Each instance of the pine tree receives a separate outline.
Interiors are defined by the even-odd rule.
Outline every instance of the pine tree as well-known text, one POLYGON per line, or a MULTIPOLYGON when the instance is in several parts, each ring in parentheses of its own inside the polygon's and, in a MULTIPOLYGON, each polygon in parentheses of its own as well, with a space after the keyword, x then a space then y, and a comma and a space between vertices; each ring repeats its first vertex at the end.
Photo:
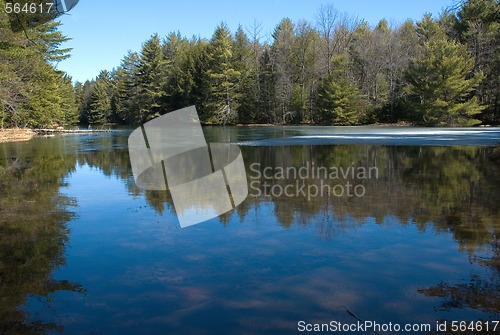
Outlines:
POLYGON ((477 97, 472 93, 484 77, 481 72, 472 73, 474 66, 474 58, 468 55, 465 46, 453 40, 448 40, 443 29, 429 17, 425 17, 423 21, 418 25, 417 31, 420 35, 421 45, 421 54, 412 60, 406 74, 406 78, 409 85, 407 91, 410 96, 411 108, 416 113, 415 117, 417 122, 427 125, 436 126, 469 126, 481 122, 473 117, 480 113, 485 108, 478 103, 477 97))
POLYGON ((59 90, 57 74, 53 72, 51 66, 48 64, 40 61, 37 67, 37 75, 32 83, 32 90, 30 93, 30 101, 28 105, 28 116, 24 122, 24 126, 33 127, 37 127, 58 126, 62 120, 62 101, 59 90))
POLYGON ((495 124, 500 124, 500 17, 500 2, 497 0, 470 0, 464 2, 463 6, 459 10, 455 19, 453 28, 459 40, 467 46, 469 52, 474 56, 475 64, 474 71, 483 71, 485 78, 476 90, 476 94, 480 100, 486 107, 481 116, 485 122, 495 124))
POLYGON ((290 104, 290 110, 285 121, 290 122, 297 123, 305 121, 311 121, 313 117, 312 108, 312 93, 315 89, 315 84, 319 79, 315 66, 318 59, 317 55, 320 48, 320 42, 319 34, 308 23, 303 21, 296 24, 296 35, 293 46, 293 59, 294 77, 295 79, 292 97, 290 104))
POLYGON ((90 109, 88 113, 87 119, 89 124, 103 124, 107 122, 108 118, 111 114, 111 107, 110 78, 109 72, 103 70, 96 79, 94 84, 92 93, 90 97, 89 105, 90 109))
POLYGON ((331 74, 323 79, 318 90, 317 102, 319 110, 319 118, 321 123, 331 125, 352 125, 360 123, 359 98, 359 90, 349 79, 347 75, 349 60, 347 54, 341 54, 332 57, 331 74))
POLYGON ((256 71, 255 59, 253 59, 253 53, 252 46, 247 36, 240 25, 235 34, 233 50, 233 63, 235 68, 240 74, 235 87, 236 95, 238 122, 243 123, 251 123, 257 108, 258 89, 256 71))
POLYGON ((68 116, 75 112, 73 90, 68 78, 54 68, 53 64, 68 57, 69 49, 61 49, 61 44, 68 40, 57 29, 61 23, 36 20, 36 16, 30 16, 35 25, 29 25, 25 15, 20 13, 17 22, 19 30, 14 28, 5 12, 5 0, 0 0, 0 34, 1 38, 0 49, 0 127, 8 126, 35 127, 62 125, 69 122, 68 116))
POLYGON ((115 114, 114 116, 115 122, 129 124, 139 124, 141 120, 137 103, 138 95, 137 74, 137 70, 139 58, 138 54, 129 50, 126 56, 125 55, 114 75, 114 90, 112 98, 112 105, 115 114))
POLYGON ((59 88, 58 90, 61 97, 61 102, 62 114, 59 120, 59 125, 64 126, 68 126, 77 124, 79 120, 77 100, 72 81, 70 76, 63 72, 59 72, 58 75, 58 84, 59 88))
POLYGON ((258 103, 258 112, 255 118, 255 122, 264 123, 271 123, 275 122, 274 113, 273 114, 276 104, 276 73, 271 56, 270 51, 267 47, 260 58, 259 71, 259 87, 260 87, 258 103))
POLYGON ((237 115, 237 96, 236 85, 242 73, 235 69, 232 63, 233 51, 233 42, 232 37, 226 25, 223 23, 217 27, 208 47, 208 64, 207 77, 210 89, 207 103, 206 104, 207 110, 210 116, 208 122, 219 124, 235 123, 237 115))
POLYGON ((187 105, 196 105, 201 122, 206 122, 211 118, 211 111, 207 105, 210 100, 212 89, 208 74, 208 70, 210 66, 210 57, 208 56, 209 44, 205 39, 194 38, 190 41, 188 50, 185 54, 186 58, 182 68, 183 69, 181 78, 185 90, 183 94, 189 102, 187 105))
POLYGON ((61 48, 61 45, 71 39, 63 35, 58 29, 61 25, 61 23, 57 21, 52 21, 35 27, 31 37, 34 48, 43 56, 45 60, 51 63, 57 63, 70 57, 71 48, 61 48))
POLYGON ((77 96, 78 110, 79 123, 87 125, 90 124, 88 117, 90 113, 90 100, 95 82, 94 80, 90 81, 86 80, 83 84, 79 82, 75 85, 75 91, 77 96))
POLYGON ((273 42, 271 49, 271 55, 276 72, 275 92, 276 96, 276 107, 273 111, 273 122, 284 123, 287 115, 290 111, 290 105, 294 91, 294 85, 296 81, 294 76, 296 73, 295 69, 293 47, 295 40, 294 26, 290 19, 284 18, 277 26, 272 34, 273 42))
MULTIPOLYGON (((0 44, 0 105, 1 127, 21 126, 25 126, 26 112, 26 107, 30 99, 30 85, 34 76, 35 69, 33 66, 33 62, 38 59, 36 54, 31 50, 11 42, 4 42, 0 44)), ((0 33, 10 28, 4 29, 0 29, 0 33)), ((0 20, 0 24, 5 23, 0 20)))
POLYGON ((137 82, 138 90, 137 101, 141 122, 145 122, 161 115, 166 111, 163 105, 165 98, 165 88, 167 80, 166 75, 169 63, 165 58, 164 51, 160 39, 157 34, 153 34, 149 40, 145 42, 142 48, 140 57, 137 68, 137 82))
POLYGON ((167 61, 171 63, 166 86, 166 92, 167 96, 166 105, 168 110, 176 110, 194 104, 192 93, 194 89, 195 56, 194 45, 198 42, 194 41, 190 43, 178 33, 171 33, 167 36, 164 47, 167 61))

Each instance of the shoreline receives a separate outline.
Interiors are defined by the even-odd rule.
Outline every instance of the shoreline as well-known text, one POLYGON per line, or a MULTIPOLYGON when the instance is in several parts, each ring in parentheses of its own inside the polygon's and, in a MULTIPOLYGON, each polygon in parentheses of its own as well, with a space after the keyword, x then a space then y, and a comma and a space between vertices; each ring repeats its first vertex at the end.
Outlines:
MULTIPOLYGON (((17 142, 23 142, 31 140, 33 137, 42 136, 52 136, 56 134, 78 134, 91 133, 110 132, 110 129, 63 129, 43 128, 39 129, 19 128, 7 128, 3 129, 0 129, 0 143, 17 142)), ((365 125, 361 127, 390 127, 413 128, 420 128, 410 123, 401 122, 399 123, 377 123, 365 125)), ((284 125, 272 124, 237 124, 231 126, 242 127, 278 127, 284 125)), ((485 125, 481 125, 472 128, 495 128, 495 126, 485 125)), ((293 126, 319 126, 321 125, 300 124, 298 125, 290 125, 293 126)), ((217 126, 224 127, 221 125, 209 125, 205 124, 202 126, 208 126, 217 127, 217 126)), ((426 128, 435 128, 433 127, 423 127, 426 128)))
POLYGON ((10 129, 0 129, 0 143, 15 142, 23 142, 28 141, 37 136, 52 136, 56 134, 79 134, 94 133, 109 132, 109 129, 59 129, 43 128, 39 129, 17 128, 12 128, 10 129))
POLYGON ((22 128, 14 128, 10 129, 0 129, 0 143, 15 142, 23 142, 31 140, 36 134, 36 132, 30 129, 22 128))

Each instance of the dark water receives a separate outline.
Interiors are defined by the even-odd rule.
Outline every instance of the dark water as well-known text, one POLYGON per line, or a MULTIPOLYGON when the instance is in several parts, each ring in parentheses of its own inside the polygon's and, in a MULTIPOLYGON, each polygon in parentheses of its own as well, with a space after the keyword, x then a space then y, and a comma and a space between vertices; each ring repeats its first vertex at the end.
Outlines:
MULTIPOLYGON (((500 318, 500 161, 493 145, 500 142, 500 129, 472 130, 366 128, 284 127, 230 128, 204 128, 208 142, 235 142, 241 146, 251 193, 238 208, 218 218, 181 230, 168 191, 142 191, 134 185, 127 148, 128 131, 34 139, 26 143, 0 144, 0 334, 298 334, 298 322, 315 323, 372 321, 380 323, 429 323, 436 334, 436 321, 479 321, 492 323, 500 318), (304 174, 293 176, 302 167, 304 174)), ((371 328, 365 334, 376 334, 371 328)))

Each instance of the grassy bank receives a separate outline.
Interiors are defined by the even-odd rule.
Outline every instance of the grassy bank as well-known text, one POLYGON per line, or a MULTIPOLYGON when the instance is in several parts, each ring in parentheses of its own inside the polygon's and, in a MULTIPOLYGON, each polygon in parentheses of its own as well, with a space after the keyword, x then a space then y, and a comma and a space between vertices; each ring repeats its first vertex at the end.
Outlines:
POLYGON ((31 139, 36 133, 32 130, 28 129, 13 128, 15 129, 0 129, 0 143, 7 142, 23 141, 27 141, 31 139))

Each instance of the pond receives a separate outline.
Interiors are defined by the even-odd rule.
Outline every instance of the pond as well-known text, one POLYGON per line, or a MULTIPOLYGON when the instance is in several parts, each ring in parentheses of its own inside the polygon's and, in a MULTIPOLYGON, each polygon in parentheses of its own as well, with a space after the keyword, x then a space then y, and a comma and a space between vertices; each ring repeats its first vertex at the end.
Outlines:
POLYGON ((357 127, 204 127, 207 142, 230 142, 240 145, 248 182, 248 197, 233 210, 205 222, 181 229, 169 191, 144 191, 135 185, 127 145, 130 130, 117 130, 107 133, 36 138, 26 143, 0 143, 0 334, 288 334, 318 327, 371 322, 380 325, 352 333, 392 334, 384 325, 412 325, 415 334, 438 333, 437 324, 447 324, 450 335, 452 321, 478 321, 492 329, 500 317, 500 162, 495 144, 500 143, 500 128, 438 129, 357 127))

